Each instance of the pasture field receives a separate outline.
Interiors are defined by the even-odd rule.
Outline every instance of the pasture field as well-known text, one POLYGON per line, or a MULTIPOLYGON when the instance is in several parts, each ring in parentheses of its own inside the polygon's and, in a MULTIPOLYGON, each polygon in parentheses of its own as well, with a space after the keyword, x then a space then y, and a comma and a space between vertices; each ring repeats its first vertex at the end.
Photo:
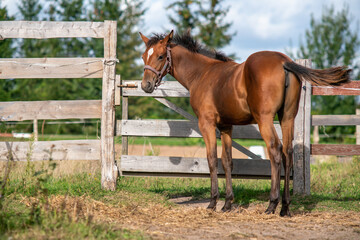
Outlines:
MULTIPOLYGON (((290 239, 360 239, 360 159, 354 157, 352 161, 340 163, 335 159, 324 163, 317 163, 311 166, 312 183, 311 188, 312 192, 311 196, 293 196, 291 208, 292 218, 279 218, 279 206, 275 215, 267 215, 263 213, 267 206, 270 184, 270 180, 233 180, 235 198, 233 210, 228 213, 205 211, 210 195, 210 179, 204 179, 147 177, 143 178, 123 177, 118 180, 117 190, 113 192, 101 190, 100 183, 99 162, 61 161, 10 163, 8 168, 3 161, 0 167, 1 180, 0 221, 0 239, 64 239, 290 239), (6 169, 11 170, 6 178, 6 169)), ((220 180, 221 198, 217 209, 222 207, 225 190, 225 181, 220 180)))

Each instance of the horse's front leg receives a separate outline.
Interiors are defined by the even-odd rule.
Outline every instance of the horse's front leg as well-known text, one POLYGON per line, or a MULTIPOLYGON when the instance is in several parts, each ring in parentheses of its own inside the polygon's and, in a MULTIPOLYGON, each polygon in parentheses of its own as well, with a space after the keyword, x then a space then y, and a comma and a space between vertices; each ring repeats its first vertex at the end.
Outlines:
POLYGON ((222 211, 229 211, 231 210, 231 206, 234 198, 232 184, 231 174, 233 166, 232 159, 232 126, 227 126, 225 127, 220 127, 219 129, 221 133, 222 151, 222 157, 221 155, 222 165, 225 173, 226 183, 226 192, 225 203, 222 209, 222 211))
POLYGON ((199 118, 199 127, 206 145, 207 154, 207 158, 210 172, 211 182, 211 200, 208 209, 216 210, 216 205, 219 198, 218 182, 217 175, 218 170, 217 157, 217 153, 216 132, 216 128, 215 123, 210 121, 207 119, 203 118, 199 118))

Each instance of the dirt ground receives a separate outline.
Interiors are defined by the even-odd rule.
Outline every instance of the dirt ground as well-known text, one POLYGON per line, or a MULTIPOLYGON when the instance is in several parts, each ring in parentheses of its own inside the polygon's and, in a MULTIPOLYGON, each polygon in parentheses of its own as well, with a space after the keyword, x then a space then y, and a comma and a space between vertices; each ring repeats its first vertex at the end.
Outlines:
MULTIPOLYGON (((116 207, 85 197, 52 196, 49 203, 52 209, 62 211, 66 210, 73 219, 82 218, 97 222, 114 224, 120 228, 124 228, 132 230, 139 230, 154 239, 249 239, 253 240, 260 239, 341 239, 360 239, 360 212, 322 212, 300 213, 284 218, 279 217, 279 210, 273 215, 264 214, 265 205, 251 205, 246 208, 235 206, 231 212, 227 213, 209 211, 204 208, 208 205, 208 201, 193 201, 188 198, 179 198, 170 200, 175 204, 168 206, 157 204, 151 204, 146 206, 130 205, 116 207)), ((219 201, 218 208, 220 209, 223 203, 219 201)), ((24 203, 31 205, 28 199, 24 203)))

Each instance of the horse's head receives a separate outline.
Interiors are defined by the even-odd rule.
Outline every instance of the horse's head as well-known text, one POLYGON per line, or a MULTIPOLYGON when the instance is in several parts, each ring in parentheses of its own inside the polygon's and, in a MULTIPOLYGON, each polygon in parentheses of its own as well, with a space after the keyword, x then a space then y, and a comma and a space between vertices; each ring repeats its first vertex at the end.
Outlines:
POLYGON ((145 65, 143 78, 141 86, 144 91, 148 93, 152 93, 156 87, 160 85, 162 78, 170 71, 171 65, 170 43, 172 39, 173 35, 173 30, 167 36, 160 40, 156 42, 151 41, 145 36, 140 33, 140 35, 146 46, 146 49, 142 56, 145 65))

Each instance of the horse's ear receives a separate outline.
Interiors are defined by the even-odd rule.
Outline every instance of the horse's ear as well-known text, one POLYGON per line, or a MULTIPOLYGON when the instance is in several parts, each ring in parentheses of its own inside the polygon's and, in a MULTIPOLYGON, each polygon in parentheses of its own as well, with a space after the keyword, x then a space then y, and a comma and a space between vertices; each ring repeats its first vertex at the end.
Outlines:
POLYGON ((147 45, 147 44, 149 40, 149 39, 140 32, 139 33, 140 35, 145 44, 147 45))
POLYGON ((163 42, 167 44, 168 43, 172 40, 173 36, 173 30, 171 30, 171 32, 164 38, 163 42))

